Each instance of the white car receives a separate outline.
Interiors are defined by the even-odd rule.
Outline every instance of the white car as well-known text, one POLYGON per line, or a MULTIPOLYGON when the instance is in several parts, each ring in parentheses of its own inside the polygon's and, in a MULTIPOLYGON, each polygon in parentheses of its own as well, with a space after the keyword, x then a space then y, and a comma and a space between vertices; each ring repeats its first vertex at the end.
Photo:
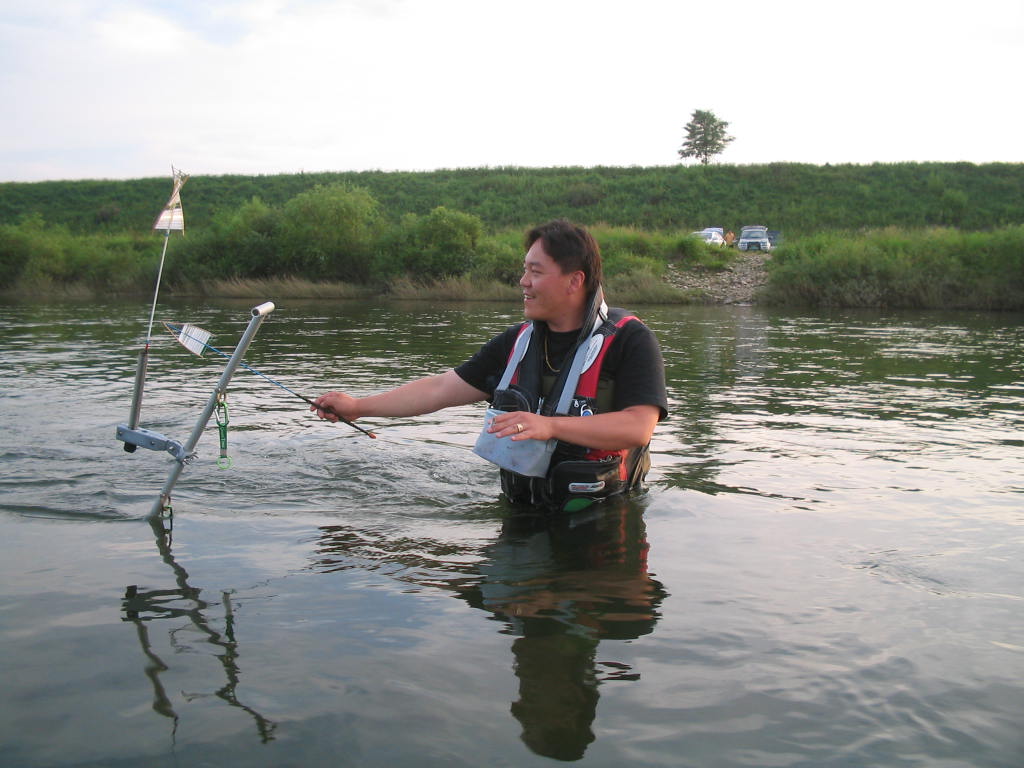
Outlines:
POLYGON ((772 250, 772 245, 768 235, 768 231, 766 227, 762 226, 747 226, 742 228, 737 244, 740 251, 759 250, 766 252, 772 250))
POLYGON ((716 245, 725 246, 725 240, 721 232, 716 229, 707 229, 697 232, 693 232, 692 236, 700 238, 706 243, 716 245))

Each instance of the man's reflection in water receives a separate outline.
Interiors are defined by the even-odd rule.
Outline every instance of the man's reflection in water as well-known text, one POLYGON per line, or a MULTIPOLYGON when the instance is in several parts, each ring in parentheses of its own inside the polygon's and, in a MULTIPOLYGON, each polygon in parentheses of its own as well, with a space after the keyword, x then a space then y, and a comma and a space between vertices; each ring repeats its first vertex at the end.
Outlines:
POLYGON ((633 639, 652 632, 658 617, 657 608, 667 593, 647 572, 647 544, 641 507, 632 499, 613 499, 588 512, 554 518, 519 516, 508 519, 497 541, 487 549, 479 572, 486 578, 461 594, 469 603, 508 619, 510 632, 519 635, 512 645, 520 698, 512 704, 511 712, 522 723, 522 740, 537 754, 562 760, 579 760, 594 737, 592 727, 599 697, 598 686, 601 681, 639 679, 627 664, 596 661, 600 639, 633 639))
POLYGON ((512 703, 511 712, 522 725, 522 740, 537 754, 562 760, 576 760, 582 757, 587 747, 594 739, 592 728, 599 697, 594 665, 597 640, 564 634, 528 635, 515 640, 512 647, 516 662, 515 669, 519 682, 519 700, 512 703))
POLYGON ((595 737, 592 730, 601 683, 614 680, 628 681, 640 678, 627 664, 614 661, 596 661, 601 639, 632 640, 653 631, 665 590, 647 571, 648 548, 640 500, 615 497, 581 513, 551 517, 503 509, 506 518, 498 538, 481 550, 453 548, 451 542, 399 539, 346 525, 322 526, 315 568, 323 572, 366 567, 368 560, 402 565, 403 572, 390 574, 395 578, 448 589, 471 605, 506 621, 505 633, 517 636, 512 645, 520 695, 510 709, 522 726, 522 740, 537 754, 563 760, 578 760, 595 737), (468 562, 477 554, 483 558, 475 564, 468 562))

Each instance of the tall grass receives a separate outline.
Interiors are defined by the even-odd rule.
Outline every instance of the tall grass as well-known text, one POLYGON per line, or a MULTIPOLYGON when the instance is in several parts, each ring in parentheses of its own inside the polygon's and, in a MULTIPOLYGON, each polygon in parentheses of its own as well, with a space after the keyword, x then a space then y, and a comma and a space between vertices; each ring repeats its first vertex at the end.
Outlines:
POLYGON ((761 298, 768 303, 840 307, 1024 309, 1024 226, 1017 225, 986 233, 939 228, 916 231, 887 228, 857 236, 827 232, 788 243, 773 254, 768 286, 761 298))
MULTIPOLYGON (((430 296, 442 291, 445 295, 495 294, 494 285, 515 288, 523 270, 523 231, 506 230, 487 235, 479 218, 438 207, 426 216, 407 215, 392 224, 382 220, 377 206, 363 191, 336 187, 315 189, 300 196, 302 205, 286 205, 283 212, 255 199, 220 214, 206 230, 173 237, 162 279, 169 292, 233 296, 265 292, 270 285, 287 295, 332 296, 378 293, 430 296), (322 230, 335 230, 357 236, 315 235, 322 230)), ((137 235, 120 233, 74 234, 64 225, 47 226, 37 215, 15 225, 0 225, 0 288, 33 293, 57 293, 73 285, 113 294, 145 293, 152 288, 164 239, 160 234, 137 235)), ((724 250, 710 247, 684 233, 643 232, 634 228, 602 225, 593 229, 604 253, 607 277, 642 273, 661 278, 669 261, 685 266, 721 266, 724 250)))
POLYGON ((608 290, 609 302, 619 305, 660 304, 677 304, 700 303, 700 298, 697 294, 684 292, 666 283, 663 278, 646 271, 638 271, 611 276, 606 281, 608 290))
POLYGON ((465 276, 420 282, 407 278, 399 278, 386 285, 385 295, 392 298, 417 300, 460 301, 514 301, 521 297, 521 290, 516 286, 484 278, 465 276))
POLYGON ((18 289, 33 293, 68 293, 72 285, 81 288, 104 288, 113 292, 129 291, 155 273, 158 256, 152 242, 129 233, 74 235, 64 226, 46 226, 39 217, 31 217, 17 226, 0 226, 0 289, 18 289))
POLYGON ((196 283, 181 287, 175 292, 181 295, 191 294, 229 298, 260 298, 269 296, 294 299, 352 299, 365 298, 374 295, 374 291, 366 286, 362 286, 336 281, 313 281, 292 277, 261 278, 217 280, 206 283, 196 283))

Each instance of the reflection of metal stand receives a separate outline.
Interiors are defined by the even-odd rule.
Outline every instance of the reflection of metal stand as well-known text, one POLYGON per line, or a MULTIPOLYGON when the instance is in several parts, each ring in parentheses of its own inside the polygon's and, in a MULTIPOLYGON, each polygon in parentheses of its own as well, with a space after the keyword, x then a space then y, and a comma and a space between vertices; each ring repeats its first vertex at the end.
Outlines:
POLYGON ((186 464, 191 463, 195 458, 195 447, 219 402, 222 402, 228 383, 241 363, 245 353, 265 317, 275 309, 273 302, 267 302, 251 309, 252 317, 205 407, 184 445, 159 433, 138 427, 139 415, 141 404, 141 386, 144 376, 137 378, 129 424, 117 425, 116 438, 124 442, 126 450, 138 447, 169 453, 175 458, 175 463, 148 517, 153 520, 170 510, 170 493, 186 464))
MULTIPOLYGON (((201 589, 188 585, 188 573, 175 561, 171 551, 171 531, 160 518, 151 518, 150 523, 156 537, 157 546, 162 558, 173 570, 178 588, 142 591, 135 585, 128 586, 122 603, 123 619, 135 624, 143 653, 149 661, 144 670, 153 687, 153 709, 159 714, 173 720, 175 732, 179 719, 160 679, 160 675, 170 669, 152 649, 146 622, 164 618, 185 618, 207 638, 208 642, 222 650, 217 656, 224 669, 226 683, 212 694, 253 717, 262 743, 273 741, 274 723, 252 708, 238 701, 235 691, 240 681, 240 670, 236 660, 238 656, 237 642, 234 635, 234 616, 229 592, 222 592, 222 602, 225 614, 225 629, 223 635, 212 628, 204 613, 211 605, 200 598, 201 589), (191 607, 177 607, 173 604, 182 600, 190 601, 191 607)), ((185 694, 187 701, 209 694, 185 694)), ((172 629, 172 641, 175 633, 172 629)))

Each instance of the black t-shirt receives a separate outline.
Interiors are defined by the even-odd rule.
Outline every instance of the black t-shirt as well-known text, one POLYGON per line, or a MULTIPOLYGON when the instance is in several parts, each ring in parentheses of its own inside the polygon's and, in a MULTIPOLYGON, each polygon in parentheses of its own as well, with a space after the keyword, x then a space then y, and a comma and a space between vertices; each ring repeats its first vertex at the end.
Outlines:
MULTIPOLYGON (((668 412, 663 358, 657 340, 652 332, 642 322, 630 321, 618 330, 603 362, 600 377, 614 382, 612 410, 621 410, 636 405, 654 405, 660 409, 659 419, 664 419, 668 412)), ((455 372, 467 383, 492 397, 506 366, 521 325, 510 327, 489 341, 469 360, 455 368, 455 372)), ((560 369, 579 334, 579 330, 558 333, 548 330, 546 357, 553 369, 560 369)), ((538 341, 535 335, 531 343, 538 341)))

